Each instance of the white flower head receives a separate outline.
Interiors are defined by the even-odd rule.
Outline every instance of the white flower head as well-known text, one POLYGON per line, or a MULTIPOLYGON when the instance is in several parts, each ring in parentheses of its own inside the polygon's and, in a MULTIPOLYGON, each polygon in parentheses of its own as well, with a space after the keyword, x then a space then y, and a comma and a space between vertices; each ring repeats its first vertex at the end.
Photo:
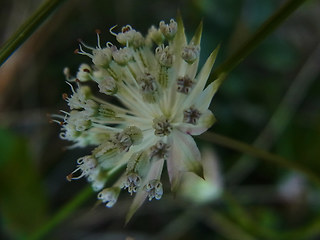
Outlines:
POLYGON ((210 102, 218 87, 215 82, 205 86, 218 50, 212 52, 202 68, 198 71, 202 22, 189 43, 186 38, 182 20, 179 15, 177 21, 171 19, 168 24, 161 20, 158 28, 152 26, 146 38, 129 25, 123 27, 120 33, 115 33, 116 26, 109 31, 116 37, 119 47, 108 42, 105 47, 101 47, 99 32, 97 32, 98 43, 96 47, 90 47, 81 41, 77 53, 91 57, 93 65, 81 64, 76 78, 71 77, 69 69, 64 69, 68 82, 76 82, 76 89, 69 83, 72 89, 72 96, 64 96, 71 110, 70 112, 63 112, 65 116, 55 116, 62 127, 62 138, 74 142, 74 146, 96 145, 90 156, 79 159, 77 169, 69 176, 70 180, 85 177, 97 191, 107 187, 98 194, 98 198, 109 207, 113 206, 117 200, 120 189, 127 189, 131 195, 136 194, 127 216, 127 222, 145 200, 160 199, 163 194, 161 179, 164 163, 166 163, 172 191, 177 191, 183 173, 192 172, 203 177, 203 170, 200 152, 192 136, 201 134, 211 127, 215 120, 214 116, 209 109, 210 102), (116 98, 122 106, 115 105, 112 101, 107 101, 95 96, 84 83, 90 80, 97 83, 100 93, 110 96, 105 99, 116 98), (126 170, 114 186, 105 186, 109 173, 126 164, 126 170), (74 173, 80 171, 78 177, 74 177, 74 173), (153 48, 152 43, 158 45, 153 48))

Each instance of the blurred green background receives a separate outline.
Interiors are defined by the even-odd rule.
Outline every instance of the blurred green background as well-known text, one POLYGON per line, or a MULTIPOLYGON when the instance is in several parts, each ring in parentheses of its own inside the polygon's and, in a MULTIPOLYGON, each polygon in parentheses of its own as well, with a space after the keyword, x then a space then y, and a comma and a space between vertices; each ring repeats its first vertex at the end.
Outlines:
MULTIPOLYGON (((62 73, 63 68, 68 66, 74 73, 81 62, 90 63, 90 58, 73 54, 79 37, 93 47, 96 43, 95 29, 102 29, 102 42, 115 42, 114 37, 109 34, 109 28, 115 25, 122 26, 128 24, 145 34, 150 26, 175 17, 178 8, 182 12, 187 34, 191 36, 201 20, 205 21, 201 48, 201 64, 217 45, 222 44, 215 67, 228 58, 285 1, 273 0, 191 0, 171 1, 149 0, 85 1, 67 0, 11 57, 0 69, 0 239, 23 239, 36 231, 80 191, 87 186, 84 179, 69 183, 64 179, 75 167, 77 158, 88 153, 89 149, 65 150, 70 143, 59 140, 59 126, 50 123, 47 114, 69 109, 61 96, 64 92, 71 93, 62 73)), ((303 175, 289 170, 198 139, 199 146, 206 144, 214 151, 217 164, 217 187, 221 187, 219 181, 223 182, 223 193, 216 196, 214 200, 204 204, 197 204, 190 199, 175 197, 170 193, 168 181, 164 182, 165 194, 161 201, 146 202, 136 214, 128 226, 124 227, 124 216, 132 199, 126 194, 121 194, 119 201, 111 210, 97 204, 95 193, 65 220, 54 228, 44 239, 231 239, 239 240, 264 239, 320 239, 320 224, 319 189, 303 175)), ((218 121, 210 130, 262 148, 301 164, 319 175, 320 171, 320 81, 320 1, 308 1, 273 33, 229 75, 212 102, 212 109, 218 121)), ((35 11, 42 1, 2 0, 0 11, 0 45, 35 11)))

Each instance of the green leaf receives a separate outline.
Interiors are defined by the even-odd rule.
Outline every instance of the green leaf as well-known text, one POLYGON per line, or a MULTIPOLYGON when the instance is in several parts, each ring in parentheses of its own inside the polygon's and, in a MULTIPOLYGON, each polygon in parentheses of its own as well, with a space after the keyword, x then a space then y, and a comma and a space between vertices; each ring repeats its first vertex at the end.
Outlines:
POLYGON ((0 194, 0 205, 1 215, 4 220, 6 230, 16 237, 21 237, 36 229, 42 222, 45 218, 46 212, 46 201, 42 185, 40 183, 38 174, 33 164, 26 140, 21 137, 14 134, 10 130, 0 129, 0 194))

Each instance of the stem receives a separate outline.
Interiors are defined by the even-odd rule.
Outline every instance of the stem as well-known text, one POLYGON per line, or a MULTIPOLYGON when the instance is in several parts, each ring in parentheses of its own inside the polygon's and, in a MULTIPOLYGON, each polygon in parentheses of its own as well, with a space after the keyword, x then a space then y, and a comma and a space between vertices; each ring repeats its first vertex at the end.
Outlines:
POLYGON ((17 30, 4 44, 0 50, 0 67, 9 57, 25 40, 32 35, 32 34, 54 11, 59 5, 66 0, 46 0, 17 30))
POLYGON ((240 152, 248 154, 254 157, 259 158, 266 161, 297 171, 305 175, 316 184, 320 187, 320 180, 318 176, 308 169, 295 162, 290 161, 287 159, 282 157, 263 150, 242 142, 211 132, 207 132, 200 137, 205 140, 240 152))
POLYGON ((26 239, 31 240, 41 239, 47 234, 56 226, 61 222, 64 220, 75 210, 89 198, 92 194, 92 190, 90 186, 89 186, 84 189, 74 198, 60 209, 54 216, 37 231, 28 238, 26 239))
POLYGON ((308 0, 290 0, 283 5, 259 28, 253 36, 249 39, 240 47, 238 49, 235 53, 218 67, 213 73, 207 83, 209 83, 215 80, 222 73, 228 73, 232 70, 239 64, 243 61, 243 59, 253 51, 268 35, 272 32, 289 16, 299 7, 308 0))
MULTIPOLYGON (((43 239, 45 235, 46 235, 55 227, 63 221, 75 210, 80 206, 91 196, 92 196, 93 191, 92 190, 89 186, 84 189, 74 198, 60 209, 50 220, 42 225, 37 231, 27 238, 28 240, 32 240, 43 239)), ((110 173, 106 182, 105 185, 110 185, 114 183, 115 181, 124 170, 126 166, 127 165, 122 165, 110 173)))
MULTIPOLYGON (((320 55, 320 41, 312 51, 306 62, 302 66, 283 97, 278 106, 263 129, 261 131, 259 135, 253 143, 252 146, 262 148, 268 151, 275 142, 284 131, 304 99, 306 98, 307 92, 315 81, 320 73, 320 69, 318 66, 320 55)), ((226 181, 233 184, 238 183, 253 170, 257 162, 252 160, 249 156, 243 156, 227 171, 229 172, 225 175, 226 181)))
POLYGON ((222 197, 223 200, 226 205, 226 209, 228 209, 229 215, 227 212, 226 215, 230 216, 232 220, 236 220, 237 223, 246 231, 252 234, 259 239, 271 240, 275 239, 279 240, 304 239, 312 239, 317 236, 319 236, 320 228, 320 220, 319 216, 315 216, 314 220, 308 220, 308 222, 303 224, 303 226, 286 229, 279 229, 267 227, 260 224, 253 218, 248 209, 241 205, 237 200, 236 196, 232 196, 230 193, 225 191, 222 197))

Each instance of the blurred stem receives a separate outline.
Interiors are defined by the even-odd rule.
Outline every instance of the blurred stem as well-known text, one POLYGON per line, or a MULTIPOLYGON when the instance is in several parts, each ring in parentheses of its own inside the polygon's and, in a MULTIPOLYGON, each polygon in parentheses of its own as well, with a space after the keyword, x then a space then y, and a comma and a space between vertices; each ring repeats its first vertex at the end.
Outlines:
MULTIPOLYGON (((252 145, 267 150, 271 148, 271 147, 286 129, 303 100, 306 98, 307 92, 315 81, 320 73, 319 63, 320 55, 320 42, 311 50, 310 55, 302 66, 276 109, 269 120, 252 145)), ((242 156, 228 171, 226 176, 228 184, 234 184, 238 183, 246 177, 255 167, 257 162, 247 156, 242 156)))
POLYGON ((256 240, 258 239, 251 235, 242 228, 237 224, 229 219, 226 215, 217 210, 214 210, 210 208, 206 208, 202 211, 203 215, 203 219, 205 220, 209 227, 213 228, 214 230, 215 231, 219 233, 227 239, 234 240, 256 240))
POLYGON ((0 67, 8 58, 25 40, 32 35, 32 34, 53 12, 59 5, 66 0, 46 0, 17 30, 4 44, 0 50, 0 67))
POLYGON ((282 157, 263 150, 242 142, 211 132, 208 132, 200 136, 200 138, 213 143, 244 153, 248 154, 254 157, 288 168, 299 172, 305 175, 316 184, 320 187, 320 180, 318 176, 308 169, 301 165, 295 162, 290 161, 287 159, 282 157))
MULTIPOLYGON (((91 196, 93 192, 90 186, 89 186, 83 190, 74 198, 64 206, 46 223, 37 230, 37 231, 27 238, 29 240, 34 240, 41 239, 51 231, 59 224, 72 214, 72 212, 78 208, 80 206, 91 196)), ((119 176, 124 170, 126 166, 125 165, 121 165, 121 166, 109 173, 109 175, 105 185, 108 186, 112 185, 119 176)))
POLYGON ((243 61, 243 59, 253 51, 267 36, 271 33, 289 16, 305 2, 308 0, 288 0, 285 4, 281 6, 279 10, 274 13, 255 33, 252 37, 247 40, 243 45, 239 47, 237 51, 232 55, 215 70, 208 81, 208 83, 212 82, 217 78, 223 73, 228 73, 232 70, 239 64, 243 61))
POLYGON ((84 189, 73 199, 64 206, 46 223, 36 232, 28 238, 28 240, 32 240, 41 239, 47 234, 56 226, 61 222, 64 220, 75 210, 89 198, 92 194, 92 190, 90 186, 89 186, 84 189))
POLYGON ((236 221, 237 225, 240 226, 246 231, 261 239, 271 240, 275 239, 280 240, 303 239, 312 239, 320 234, 320 220, 319 216, 305 224, 301 227, 290 229, 281 229, 281 230, 263 226, 253 218, 248 210, 238 202, 236 197, 225 191, 222 197, 227 206, 228 212, 232 220, 236 221))

